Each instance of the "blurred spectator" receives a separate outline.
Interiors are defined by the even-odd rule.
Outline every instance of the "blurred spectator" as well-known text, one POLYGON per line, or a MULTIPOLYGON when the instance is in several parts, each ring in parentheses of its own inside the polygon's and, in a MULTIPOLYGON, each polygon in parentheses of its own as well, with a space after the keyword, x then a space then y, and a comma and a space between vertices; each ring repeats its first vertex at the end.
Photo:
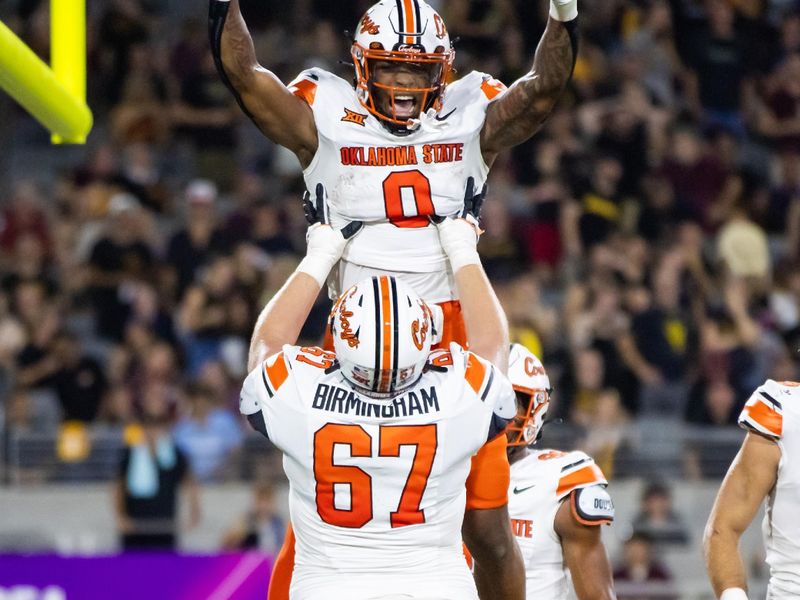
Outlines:
POLYGON ((168 244, 166 261, 173 272, 175 291, 175 299, 181 299, 185 291, 194 280, 197 272, 205 266, 214 254, 227 251, 228 245, 223 232, 218 227, 216 210, 217 188, 212 182, 205 180, 195 180, 190 182, 185 191, 186 207, 186 226, 173 235, 168 244))
POLYGON ((225 190, 231 187, 236 169, 234 150, 236 143, 236 134, 235 125, 240 116, 239 108, 217 73, 210 50, 204 49, 199 70, 185 74, 181 83, 180 98, 173 111, 174 121, 180 134, 188 139, 196 149, 198 174, 202 177, 215 179, 225 190))
POLYGON ((199 490, 183 452, 177 448, 170 432, 173 423, 172 410, 161 394, 151 393, 144 396, 139 410, 141 427, 138 437, 123 453, 119 468, 119 477, 114 488, 114 508, 122 550, 176 550, 176 536, 180 529, 178 521, 178 502, 181 489, 189 507, 189 519, 185 527, 190 529, 198 524, 201 516, 199 490))
POLYGON ((587 430, 586 436, 579 445, 586 453, 593 457, 607 478, 613 478, 617 451, 624 445, 629 434, 629 419, 622 405, 619 392, 611 387, 600 391, 594 402, 592 414, 584 424, 587 430))
POLYGON ((673 593, 672 576, 654 555, 654 550, 651 539, 645 533, 634 533, 624 544, 622 560, 613 573, 616 588, 617 598, 628 600, 664 600, 677 599, 677 595, 673 593))
POLYGON ((11 201, 3 208, 0 218, 0 250, 5 256, 13 251, 20 237, 27 235, 31 235, 38 240, 46 257, 51 249, 51 234, 47 216, 44 210, 39 188, 33 181, 20 181, 15 184, 11 197, 11 201))
POLYGON ((130 309, 132 285, 151 278, 155 258, 141 230, 142 218, 140 202, 129 194, 116 194, 110 202, 104 235, 93 246, 89 260, 90 272, 90 292, 97 316, 97 332, 101 337, 120 341, 130 309))
POLYGON ((670 544, 685 545, 689 542, 689 534, 685 521, 673 508, 671 492, 666 484, 654 481, 647 484, 642 494, 640 504, 640 513, 634 518, 633 525, 634 531, 647 537, 651 543, 661 546, 670 544))
POLYGON ((190 384, 186 390, 189 414, 178 421, 174 431, 175 444, 186 456, 196 477, 202 482, 232 478, 236 473, 232 467, 237 450, 241 447, 243 436, 238 420, 232 413, 222 407, 219 399, 210 388, 200 384, 190 384))
POLYGON ((675 194, 677 215, 682 218, 690 218, 707 229, 713 226, 710 214, 711 207, 724 186, 727 174, 720 160, 711 154, 697 129, 690 124, 682 122, 674 126, 670 136, 668 151, 660 169, 660 174, 669 181, 675 194))
POLYGON ((750 220, 744 198, 733 209, 727 221, 720 229, 717 240, 717 252, 720 259, 731 274, 736 277, 750 278, 758 281, 763 286, 771 273, 771 265, 767 237, 763 229, 750 220))
POLYGON ((276 556, 281 547, 286 529, 286 523, 276 512, 275 488, 270 484, 264 483, 255 485, 251 506, 245 515, 241 517, 225 532, 222 542, 222 549, 227 550, 257 550, 276 556))
POLYGON ((100 408, 107 386, 105 375, 99 362, 85 354, 81 349, 80 342, 74 334, 62 332, 53 340, 52 355, 57 367, 52 376, 52 385, 62 406, 64 420, 75 420, 89 423, 94 421, 100 408))
MULTIPOLYGON (((685 36, 684 59, 692 71, 688 79, 687 98, 694 113, 709 125, 721 125, 740 135, 744 134, 744 124, 742 118, 743 101, 754 55, 748 38, 737 21, 736 8, 724 0, 709 0, 704 3, 707 20, 685 36)), ((682 3, 674 2, 672 7, 681 7, 682 3)), ((679 19, 684 19, 685 15, 679 15, 679 19)))
POLYGON ((717 379, 700 385, 692 392, 687 410, 687 422, 704 425, 715 426, 735 425, 743 405, 737 401, 736 392, 726 379, 717 379))

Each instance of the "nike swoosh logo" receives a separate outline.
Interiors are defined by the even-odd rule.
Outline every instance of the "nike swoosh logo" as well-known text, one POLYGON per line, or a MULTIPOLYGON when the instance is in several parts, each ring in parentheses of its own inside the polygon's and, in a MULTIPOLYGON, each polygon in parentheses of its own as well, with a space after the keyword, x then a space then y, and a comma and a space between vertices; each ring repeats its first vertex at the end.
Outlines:
POLYGON ((456 107, 446 114, 442 116, 435 116, 434 119, 438 121, 443 121, 450 117, 457 109, 456 107))
POLYGON ((528 490, 534 487, 535 487, 535 483, 534 485, 528 486, 524 488, 517 488, 516 485, 513 491, 514 494, 518 494, 528 490))

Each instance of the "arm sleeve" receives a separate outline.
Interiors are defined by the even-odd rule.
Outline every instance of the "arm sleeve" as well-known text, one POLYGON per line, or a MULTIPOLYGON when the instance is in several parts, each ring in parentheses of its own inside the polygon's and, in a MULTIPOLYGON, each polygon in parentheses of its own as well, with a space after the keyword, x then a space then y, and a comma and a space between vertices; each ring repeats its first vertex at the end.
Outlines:
POLYGON ((509 380, 489 362, 471 352, 467 352, 464 373, 464 377, 468 385, 478 396, 480 400, 493 410, 487 434, 487 440, 492 440, 498 435, 505 430, 508 423, 516 415, 516 404, 514 391, 509 380))
POLYGON ((774 381, 769 380, 753 393, 745 405, 738 419, 738 424, 743 428, 749 430, 773 440, 779 440, 782 435, 783 420, 782 411, 782 405, 779 399, 781 392, 781 385, 774 381))
POLYGON ((506 505, 508 501, 508 490, 510 482, 510 468, 506 452, 507 442, 505 434, 500 434, 491 441, 486 443, 472 459, 470 473, 466 482, 467 499, 466 510, 479 509, 489 509, 498 508, 506 505))
POLYGON ((568 455, 569 462, 562 467, 556 493, 559 500, 563 499, 576 490, 597 485, 607 486, 607 481, 601 470, 595 463, 591 457, 582 452, 573 452, 568 455))
POLYGON ((250 372, 244 382, 241 390, 239 408, 241 413, 246 417, 253 428, 264 436, 268 438, 268 426, 265 407, 270 400, 285 383, 289 375, 284 352, 279 352, 269 358, 250 372))

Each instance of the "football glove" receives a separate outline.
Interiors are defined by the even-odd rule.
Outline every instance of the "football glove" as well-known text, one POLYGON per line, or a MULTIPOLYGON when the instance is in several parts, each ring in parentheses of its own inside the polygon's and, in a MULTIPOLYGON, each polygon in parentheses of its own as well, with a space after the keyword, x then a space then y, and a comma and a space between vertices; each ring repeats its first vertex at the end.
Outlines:
POLYGON ((322 288, 330 271, 341 257, 347 244, 363 227, 363 222, 355 221, 349 223, 341 229, 334 229, 330 224, 330 217, 325 197, 324 187, 321 183, 316 185, 314 202, 307 191, 303 199, 303 209, 309 225, 306 236, 307 246, 306 255, 297 268, 297 272, 303 272, 314 278, 322 288))
MULTIPOLYGON (((469 176, 465 190, 464 203, 460 212, 456 216, 460 218, 465 219, 474 225, 480 234, 479 224, 480 212, 487 193, 487 184, 484 185, 480 193, 476 193, 474 178, 469 176)), ((429 218, 435 224, 441 223, 446 217, 434 215, 429 218)))

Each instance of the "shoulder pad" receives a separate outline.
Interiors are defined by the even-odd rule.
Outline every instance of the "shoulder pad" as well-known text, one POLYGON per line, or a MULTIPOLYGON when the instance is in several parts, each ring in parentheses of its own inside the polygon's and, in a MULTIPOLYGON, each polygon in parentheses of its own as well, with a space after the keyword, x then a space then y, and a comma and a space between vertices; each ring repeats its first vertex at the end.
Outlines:
POLYGON ((263 380, 269 397, 272 397, 276 393, 289 377, 289 373, 285 353, 281 351, 267 359, 262 365, 263 371, 263 380))
POLYGON ((479 71, 472 71, 460 79, 448 85, 445 95, 446 99, 448 91, 453 96, 462 94, 480 98, 487 102, 491 101, 498 95, 506 90, 506 86, 501 82, 490 75, 479 71))
POLYGON ((800 392, 797 384, 787 383, 781 384, 772 380, 767 380, 764 384, 755 390, 748 400, 739 416, 738 422, 741 427, 774 440, 780 439, 783 432, 783 417, 782 402, 800 392))
POLYGON ((604 524, 610 524, 614 519, 615 512, 613 502, 605 486, 597 485, 593 485, 588 487, 577 489, 571 494, 570 501, 573 515, 578 522, 584 525, 593 526, 604 524))
POLYGON ((562 464, 556 494, 559 499, 566 497, 572 491, 594 485, 606 485, 607 481, 601 470, 590 456, 580 451, 575 451, 558 458, 558 463, 562 464))
POLYGON ((342 79, 335 75, 322 69, 314 67, 303 71, 287 86, 292 93, 305 101, 313 107, 317 96, 317 92, 320 86, 328 86, 342 84, 352 91, 352 86, 342 79))

